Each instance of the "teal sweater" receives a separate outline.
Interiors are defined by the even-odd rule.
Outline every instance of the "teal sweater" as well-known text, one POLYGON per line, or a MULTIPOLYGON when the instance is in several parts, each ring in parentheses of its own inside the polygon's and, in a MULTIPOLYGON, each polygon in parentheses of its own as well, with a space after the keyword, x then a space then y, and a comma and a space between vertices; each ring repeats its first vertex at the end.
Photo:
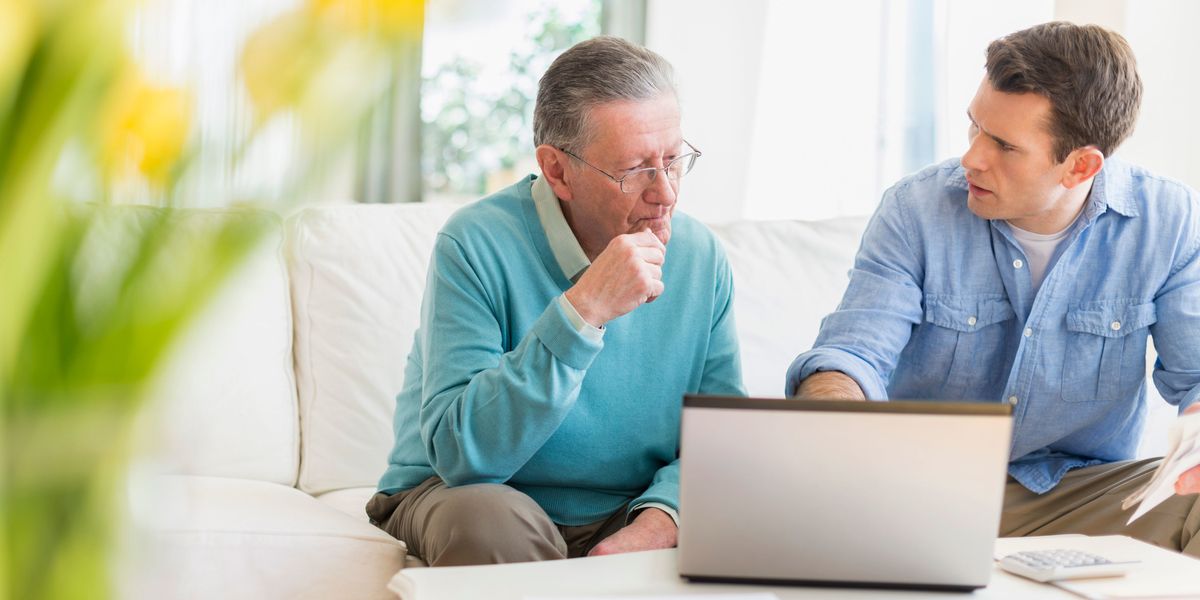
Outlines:
POLYGON ((656 300, 608 323, 601 344, 578 333, 555 299, 572 285, 556 262, 532 200, 530 178, 458 211, 437 236, 422 305, 421 323, 407 362, 404 388, 398 393, 394 424, 396 442, 378 489, 390 493, 411 488, 436 473, 450 486, 502 482, 532 497, 557 524, 579 525, 598 521, 629 503, 659 502, 678 509, 678 438, 682 396, 686 393, 743 394, 732 304, 732 278, 723 250, 711 232, 692 218, 676 213, 663 271, 664 293, 656 300))

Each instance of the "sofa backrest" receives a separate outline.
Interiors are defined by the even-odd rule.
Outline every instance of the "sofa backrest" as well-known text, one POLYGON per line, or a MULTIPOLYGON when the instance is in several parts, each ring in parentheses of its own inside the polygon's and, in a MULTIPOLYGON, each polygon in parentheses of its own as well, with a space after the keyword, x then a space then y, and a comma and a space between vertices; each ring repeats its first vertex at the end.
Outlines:
POLYGON ((418 204, 337 206, 305 209, 290 219, 288 252, 295 320, 295 361, 302 433, 301 462, 298 487, 312 495, 349 487, 374 486, 384 470, 393 439, 392 425, 395 397, 402 384, 404 364, 418 323, 427 267, 436 234, 458 205, 418 204))
MULTIPOLYGON (((403 382, 403 369, 418 321, 428 262, 437 230, 457 207, 437 204, 396 205, 323 207, 304 210, 289 222, 289 258, 294 309, 296 370, 302 433, 302 450, 299 487, 312 495, 341 488, 376 485, 392 443, 393 401, 403 382)), ((865 218, 853 218, 809 223, 796 221, 742 222, 713 228, 727 248, 735 279, 735 304, 747 389, 755 395, 781 396, 783 392, 783 375, 793 356, 810 346, 820 320, 839 300, 865 218)))
POLYGON ((751 396, 783 397, 786 369, 798 354, 811 348, 822 318, 835 309, 848 283, 848 275, 859 240, 868 220, 864 217, 846 217, 819 221, 745 221, 711 227, 725 247, 734 277, 735 307, 744 383, 751 396))
MULTIPOLYGON (((156 447, 153 469, 170 473, 260 480, 292 486, 297 480, 300 441, 292 363, 292 317, 286 268, 283 259, 283 220, 270 213, 240 210, 190 210, 176 213, 185 225, 179 233, 202 230, 223 219, 265 219, 268 223, 267 234, 194 320, 175 345, 157 379, 151 409, 155 414, 152 442, 156 447)), ((126 221, 150 209, 143 207, 115 207, 107 212, 126 221)))

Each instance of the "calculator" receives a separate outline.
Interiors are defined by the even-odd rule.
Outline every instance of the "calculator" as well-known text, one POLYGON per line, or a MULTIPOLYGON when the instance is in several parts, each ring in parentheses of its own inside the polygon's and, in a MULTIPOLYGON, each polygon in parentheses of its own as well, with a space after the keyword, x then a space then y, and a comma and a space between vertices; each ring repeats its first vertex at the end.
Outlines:
POLYGON ((1115 562, 1097 555, 1081 551, 1066 549, 1017 552, 1004 557, 999 563, 1001 568, 1012 573, 1040 582, 1046 582, 1073 579, 1123 576, 1140 561, 1115 562))

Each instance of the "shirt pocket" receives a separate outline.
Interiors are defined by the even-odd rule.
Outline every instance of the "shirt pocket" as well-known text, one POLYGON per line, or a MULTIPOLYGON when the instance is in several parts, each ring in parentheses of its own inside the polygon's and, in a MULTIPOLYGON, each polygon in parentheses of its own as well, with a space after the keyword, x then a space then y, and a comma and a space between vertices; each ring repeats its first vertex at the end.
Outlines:
POLYGON ((1148 327, 1157 321, 1155 305, 1151 303, 1132 304, 1126 301, 1088 303, 1071 308, 1066 313, 1067 338, 1064 350, 1061 397, 1068 402, 1110 402, 1115 399, 1132 397, 1145 374, 1145 368, 1148 327))
POLYGON ((1008 299, 1001 296, 938 296, 925 298, 925 321, 933 327, 926 327, 919 353, 923 379, 934 386, 941 382, 936 398, 973 400, 991 398, 995 391, 983 389, 993 377, 988 367, 996 350, 1004 347, 1006 328, 1004 324, 1013 320, 1015 314, 1008 299))

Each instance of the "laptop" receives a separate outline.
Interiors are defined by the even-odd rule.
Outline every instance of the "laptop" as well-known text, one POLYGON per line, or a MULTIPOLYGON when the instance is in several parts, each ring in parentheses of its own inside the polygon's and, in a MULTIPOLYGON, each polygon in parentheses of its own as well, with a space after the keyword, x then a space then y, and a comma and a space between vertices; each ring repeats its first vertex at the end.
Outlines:
POLYGON ((993 566, 992 552, 1000 520, 1011 436, 1011 406, 1005 403, 929 402, 898 401, 869 402, 764 399, 686 395, 681 423, 679 573, 690 580, 968 591, 988 585, 993 566))

